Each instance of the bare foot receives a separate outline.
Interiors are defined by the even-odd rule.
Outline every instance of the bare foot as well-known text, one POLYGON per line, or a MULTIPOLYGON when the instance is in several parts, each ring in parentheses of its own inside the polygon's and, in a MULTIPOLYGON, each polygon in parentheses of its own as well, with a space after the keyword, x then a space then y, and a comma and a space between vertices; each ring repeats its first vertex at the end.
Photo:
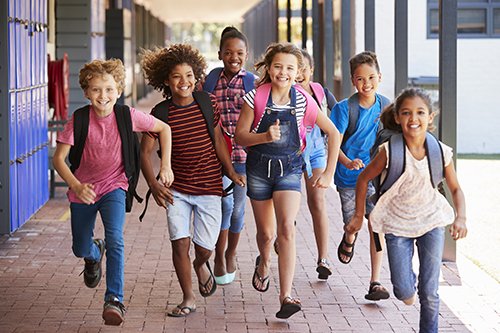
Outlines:
POLYGON ((236 253, 234 253, 230 254, 230 253, 226 251, 225 255, 226 263, 226 269, 227 273, 232 273, 236 271, 237 267, 236 257, 236 253))

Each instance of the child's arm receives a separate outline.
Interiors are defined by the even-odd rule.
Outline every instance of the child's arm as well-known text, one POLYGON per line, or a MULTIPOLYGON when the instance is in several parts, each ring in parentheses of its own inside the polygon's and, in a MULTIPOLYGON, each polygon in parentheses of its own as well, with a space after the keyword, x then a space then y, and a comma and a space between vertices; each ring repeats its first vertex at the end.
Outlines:
POLYGON ((327 146, 328 150, 327 165, 320 177, 313 181, 313 187, 326 188, 330 186, 335 171, 340 149, 340 135, 338 130, 331 120, 325 115, 321 112, 318 112, 316 123, 320 128, 327 136, 327 140, 328 144, 327 146))
POLYGON ((255 145, 259 144, 270 143, 274 141, 279 140, 281 136, 279 125, 279 121, 269 127, 268 131, 263 133, 252 133, 251 130, 253 124, 254 118, 254 110, 245 102, 242 107, 235 131, 235 139, 236 143, 242 146, 246 147, 255 145))
POLYGON ((96 195, 94 191, 94 187, 93 184, 84 183, 82 184, 74 175, 65 161, 69 153, 71 147, 69 144, 57 143, 56 150, 53 157, 53 161, 54 167, 63 180, 67 183, 69 187, 76 195, 81 201, 87 204, 94 204, 96 195))
MULTIPOLYGON (((152 165, 150 156, 154 149, 155 139, 148 134, 144 133, 142 136, 141 145, 141 169, 149 187, 157 204, 162 207, 166 208, 166 200, 173 205, 173 197, 172 193, 165 183, 161 184, 156 180, 152 165)), ((162 147, 162 156, 164 153, 162 147)))
POLYGON ((466 220, 466 211, 465 198, 458 181, 453 162, 452 160, 445 168, 445 176, 446 182, 451 193, 453 202, 455 207, 456 215, 455 219, 449 230, 452 237, 455 240, 466 237, 467 233, 466 220))
POLYGON ((245 186, 246 180, 246 176, 236 173, 232 164, 231 158, 228 151, 226 142, 223 136, 222 131, 219 123, 214 129, 215 139, 215 148, 216 154, 218 158, 221 162, 227 176, 235 183, 241 186, 245 186))
POLYGON ((381 174, 385 168, 387 163, 387 156, 384 148, 382 148, 368 165, 360 174, 357 179, 356 186, 356 196, 355 213, 350 222, 344 228, 345 231, 351 234, 358 232, 361 228, 366 209, 365 205, 368 186, 369 181, 381 174))
POLYGON ((171 149, 172 143, 170 126, 160 120, 155 118, 154 128, 151 131, 159 134, 159 141, 161 148, 161 163, 159 175, 160 176, 159 181, 166 187, 170 187, 174 180, 174 176, 171 167, 171 149))
MULTIPOLYGON (((365 166, 362 160, 358 158, 356 158, 352 160, 341 150, 340 150, 338 159, 340 163, 350 170, 358 170, 364 167, 365 166)), ((343 138, 343 135, 341 134, 340 140, 344 139, 343 138)))

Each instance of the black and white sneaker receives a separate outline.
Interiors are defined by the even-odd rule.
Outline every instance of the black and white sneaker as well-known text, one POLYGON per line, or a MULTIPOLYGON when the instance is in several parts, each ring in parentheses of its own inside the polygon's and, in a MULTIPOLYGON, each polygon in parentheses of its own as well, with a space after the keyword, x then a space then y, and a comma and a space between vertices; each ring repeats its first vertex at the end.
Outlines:
POLYGON ((98 246, 101 254, 99 260, 95 261, 84 259, 85 263, 84 269, 82 272, 84 275, 84 282, 87 287, 91 288, 95 288, 99 283, 101 279, 102 273, 102 269, 101 265, 103 256, 105 251, 105 241, 101 239, 94 239, 94 243, 98 246))

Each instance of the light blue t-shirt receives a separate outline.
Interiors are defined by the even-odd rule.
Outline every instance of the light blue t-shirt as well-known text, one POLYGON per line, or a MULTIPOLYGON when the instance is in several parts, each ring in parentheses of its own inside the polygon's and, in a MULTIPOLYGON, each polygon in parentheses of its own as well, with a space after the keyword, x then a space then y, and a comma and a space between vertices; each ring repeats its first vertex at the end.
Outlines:
MULTIPOLYGON (((379 126, 379 119, 381 111, 381 100, 377 94, 375 103, 368 109, 359 106, 359 116, 354 133, 341 147, 345 155, 351 159, 360 158, 366 166, 370 161, 370 150, 374 144, 379 126)), ((345 166, 338 162, 334 178, 335 185, 342 188, 355 188, 357 179, 362 170, 348 170, 345 166)), ((345 134, 349 122, 348 99, 345 99, 336 104, 331 113, 330 118, 341 134, 345 134)))

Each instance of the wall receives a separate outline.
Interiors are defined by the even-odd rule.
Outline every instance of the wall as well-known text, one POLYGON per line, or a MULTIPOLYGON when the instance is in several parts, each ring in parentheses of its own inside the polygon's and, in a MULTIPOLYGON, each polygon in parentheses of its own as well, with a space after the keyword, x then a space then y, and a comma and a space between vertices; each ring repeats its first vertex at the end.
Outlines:
MULTIPOLYGON (((484 38, 485 39, 459 38, 457 44, 457 147, 458 153, 500 154, 500 143, 497 132, 500 127, 500 107, 493 103, 491 96, 497 93, 496 76, 489 73, 500 68, 500 39, 484 38)), ((439 72, 439 50, 438 39, 428 39, 426 30, 427 22, 426 13, 427 1, 408 1, 408 24, 409 42, 408 46, 409 58, 409 64, 408 73, 409 77, 430 76, 437 77, 439 72)), ((380 86, 380 92, 390 97, 394 97, 394 1, 376 1, 376 49, 382 72, 382 82, 380 86)), ((364 38, 357 38, 363 34, 364 0, 356 0, 356 48, 357 52, 364 50, 364 38)))

